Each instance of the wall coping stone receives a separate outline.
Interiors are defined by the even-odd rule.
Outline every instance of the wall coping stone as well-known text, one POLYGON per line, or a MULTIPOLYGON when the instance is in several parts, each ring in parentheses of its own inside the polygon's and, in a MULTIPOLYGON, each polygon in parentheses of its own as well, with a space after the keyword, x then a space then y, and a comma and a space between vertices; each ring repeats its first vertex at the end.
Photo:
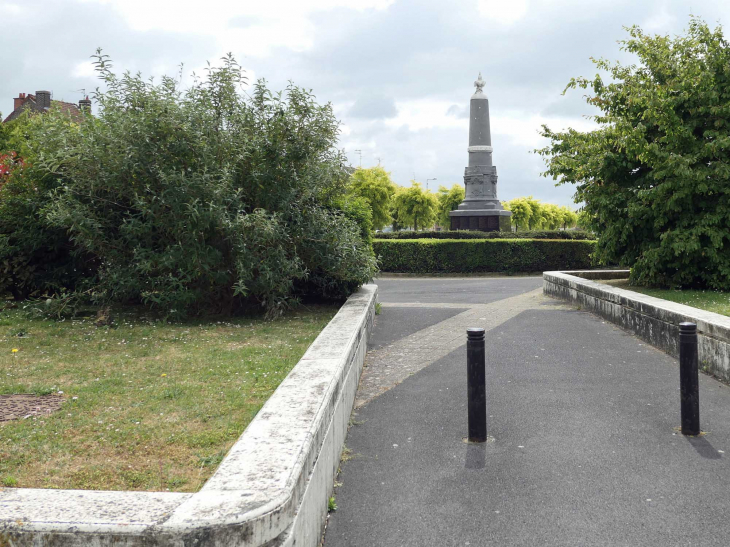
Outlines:
POLYGON ((600 283, 599 279, 616 279, 628 277, 629 270, 593 270, 589 271, 555 271, 543 273, 543 289, 545 293, 572 301, 633 332, 651 344, 673 355, 678 356, 678 326, 680 322, 692 322, 697 324, 699 340, 699 360, 714 374, 730 382, 730 317, 716 313, 600 283))
MULTIPOLYGON (((52 545, 130 546, 135 545, 234 545, 257 546, 278 544, 291 530, 324 441, 332 424, 334 408, 340 406, 344 384, 353 366, 360 366, 368 333, 371 329, 378 285, 366 284, 349 298, 265 404, 231 449, 213 475, 197 493, 61 490, 0 488, 0 546, 52 545)), ((347 401, 346 418, 350 413, 352 402, 347 401)))

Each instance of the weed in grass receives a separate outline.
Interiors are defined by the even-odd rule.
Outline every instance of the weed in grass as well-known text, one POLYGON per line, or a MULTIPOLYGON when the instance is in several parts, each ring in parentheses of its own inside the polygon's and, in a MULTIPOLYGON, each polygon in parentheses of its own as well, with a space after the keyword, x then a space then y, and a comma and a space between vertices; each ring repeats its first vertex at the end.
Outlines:
POLYGON ((6 487, 16 487, 17 485, 17 481, 14 477, 10 476, 5 476, 2 481, 3 486, 6 487))
POLYGON ((328 511, 329 513, 334 512, 337 510, 337 506, 335 496, 331 496, 328 500, 328 511))
POLYGON ((376 302, 374 308, 375 315, 380 315, 382 311, 382 306, 380 302, 376 302))
POLYGON ((201 467, 211 467, 209 466, 217 467, 221 463, 225 456, 226 452, 224 451, 220 451, 212 455, 206 456, 198 456, 198 460, 201 467))

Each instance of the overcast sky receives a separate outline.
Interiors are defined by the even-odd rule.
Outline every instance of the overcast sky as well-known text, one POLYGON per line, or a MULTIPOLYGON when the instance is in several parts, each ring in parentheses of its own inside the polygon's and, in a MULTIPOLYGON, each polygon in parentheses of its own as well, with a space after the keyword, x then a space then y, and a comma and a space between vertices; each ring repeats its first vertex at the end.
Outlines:
POLYGON ((406 187, 414 176, 434 189, 440 184, 462 183, 467 157, 468 103, 476 76, 481 70, 490 102, 493 154, 499 177, 498 194, 504 200, 530 194, 546 202, 572 204, 572 187, 555 187, 552 181, 540 176, 544 162, 530 151, 544 144, 537 133, 542 122, 554 129, 592 127, 583 116, 592 113, 577 90, 560 95, 571 77, 596 74, 589 57, 629 60, 616 43, 627 36, 622 27, 637 24, 645 30, 663 34, 682 33, 692 13, 712 24, 730 22, 729 0, 417 0, 33 0, 0 0, 0 111, 6 116, 19 92, 51 89, 54 99, 75 102, 99 85, 88 59, 98 46, 112 57, 118 70, 142 71, 143 75, 175 74, 182 62, 187 74, 231 51, 245 68, 249 79, 266 78, 273 89, 283 89, 288 80, 312 90, 320 102, 331 101, 342 124, 341 144, 354 166, 361 164, 356 149, 362 150, 362 167, 380 164, 390 171, 395 182, 406 187))

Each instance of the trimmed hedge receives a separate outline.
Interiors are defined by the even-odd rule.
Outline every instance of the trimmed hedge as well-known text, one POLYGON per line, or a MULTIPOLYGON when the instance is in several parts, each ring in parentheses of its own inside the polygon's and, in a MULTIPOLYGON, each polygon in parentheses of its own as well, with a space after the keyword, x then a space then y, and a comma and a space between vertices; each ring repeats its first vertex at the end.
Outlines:
POLYGON ((380 270, 386 272, 419 273, 520 272, 530 272, 588 268, 592 266, 591 256, 595 248, 596 241, 587 241, 532 239, 511 239, 451 240, 420 239, 416 240, 374 240, 374 249, 379 258, 380 270))
POLYGON ((390 232, 387 233, 379 232, 374 235, 375 239, 394 239, 398 240, 431 239, 542 239, 579 240, 595 240, 595 235, 589 232, 578 230, 558 230, 536 231, 512 232, 502 232, 498 231, 492 232, 457 230, 455 231, 426 231, 416 232, 412 231, 390 232))

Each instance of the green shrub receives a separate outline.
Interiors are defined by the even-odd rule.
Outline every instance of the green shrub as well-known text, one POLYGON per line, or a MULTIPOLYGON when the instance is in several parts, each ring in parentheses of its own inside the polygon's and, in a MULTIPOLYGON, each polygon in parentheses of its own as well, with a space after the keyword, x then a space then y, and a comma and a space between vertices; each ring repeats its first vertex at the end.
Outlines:
POLYGON ((458 230, 454 231, 424 231, 420 232, 406 231, 382 233, 380 232, 375 234, 375 239, 558 239, 581 240, 592 240, 596 238, 592 233, 580 230, 561 230, 539 231, 509 232, 501 232, 499 231, 489 232, 458 230))
POLYGON ((420 273, 519 272, 531 272, 587 268, 591 266, 591 256, 595 247, 595 241, 549 240, 529 239, 457 240, 417 239, 419 240, 375 240, 374 249, 379 258, 381 270, 387 272, 420 273))
MULTIPOLYGON (((282 93, 272 93, 261 80, 245 95, 238 91, 244 76, 232 56, 184 91, 176 79, 165 77, 158 84, 129 73, 115 75, 107 58, 98 54, 96 66, 107 90, 95 93, 99 114, 77 125, 50 114, 34 117, 34 130, 25 143, 32 167, 23 180, 38 193, 16 220, 18 229, 7 223, 0 234, 21 246, 3 248, 13 258, 31 255, 21 238, 24 229, 51 230, 70 251, 70 257, 90 257, 90 269, 81 279, 55 278, 48 291, 54 294, 83 290, 101 302, 142 302, 174 317, 204 313, 227 313, 260 305, 274 315, 292 299, 302 295, 342 298, 372 277, 377 266, 369 241, 370 221, 361 204, 347 200, 348 176, 343 153, 337 149, 339 125, 329 104, 319 105, 309 92, 291 85, 282 93)), ((32 255, 31 279, 44 259, 32 255)), ((0 217, 5 206, 0 195, 0 217)))

